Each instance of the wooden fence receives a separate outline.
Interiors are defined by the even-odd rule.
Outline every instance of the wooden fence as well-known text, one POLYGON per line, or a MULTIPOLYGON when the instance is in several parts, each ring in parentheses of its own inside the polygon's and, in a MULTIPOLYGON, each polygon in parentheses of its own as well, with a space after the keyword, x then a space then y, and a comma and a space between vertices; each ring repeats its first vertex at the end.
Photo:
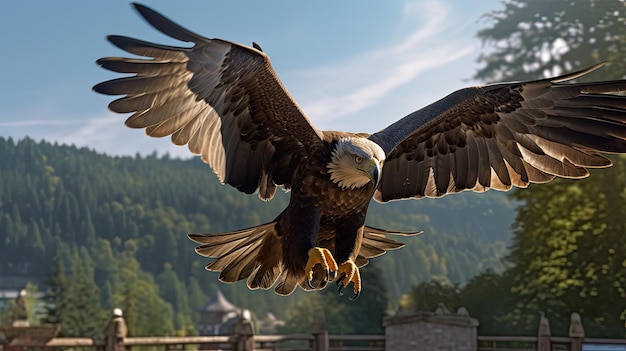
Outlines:
POLYGON ((586 338, 579 313, 571 313, 568 337, 564 337, 552 336, 548 318, 542 314, 540 320, 537 336, 477 336, 477 351, 535 351, 582 351, 585 344, 588 348, 592 345, 613 346, 615 350, 626 350, 626 339, 586 338))
POLYGON ((0 339, 0 351, 19 351, 49 349, 74 349, 102 351, 131 351, 133 347, 144 346, 156 346, 164 350, 180 350, 191 349, 195 350, 270 351, 360 351, 384 351, 384 335, 329 335, 325 320, 319 320, 315 323, 311 334, 267 335, 254 335, 252 321, 241 318, 230 336, 157 337, 128 337, 124 318, 120 315, 113 317, 105 329, 104 338, 78 338, 54 337, 59 327, 39 327, 17 326, 1 328, 7 339, 0 339))
MULTIPOLYGON (((160 337, 127 337, 125 323, 122 317, 118 316, 111 319, 105 330, 105 338, 54 338, 59 327, 39 327, 17 326, 0 328, 7 339, 0 339, 0 351, 19 351, 53 349, 61 349, 105 351, 131 351, 133 347, 148 346, 167 351, 184 350, 281 351, 385 351, 385 335, 329 335, 325 320, 317 320, 311 334, 269 335, 254 335, 252 322, 242 318, 236 326, 232 335, 228 336, 160 337)), ((477 336, 475 346, 472 351, 582 351, 584 345, 611 345, 621 347, 620 350, 626 350, 626 339, 595 339, 585 338, 578 314, 573 313, 568 337, 551 336, 548 318, 541 318, 537 336, 477 336)))

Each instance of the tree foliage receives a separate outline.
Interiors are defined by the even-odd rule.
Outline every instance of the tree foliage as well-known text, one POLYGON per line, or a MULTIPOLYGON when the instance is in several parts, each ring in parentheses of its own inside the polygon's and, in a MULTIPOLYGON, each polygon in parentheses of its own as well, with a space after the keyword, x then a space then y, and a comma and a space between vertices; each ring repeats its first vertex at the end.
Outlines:
MULTIPOLYGON (((242 282, 227 286, 217 281, 217 274, 203 270, 208 261, 194 253, 193 243, 185 238, 189 232, 221 232, 259 224, 273 219, 286 205, 288 196, 279 192, 274 200, 267 203, 259 201, 256 195, 246 196, 227 186, 222 186, 208 167, 197 159, 180 160, 152 155, 145 157, 111 157, 83 148, 39 142, 26 138, 17 142, 0 138, 0 244, 0 276, 13 275, 27 276, 50 293, 49 316, 51 321, 69 320, 67 313, 74 303, 67 292, 80 286, 83 298, 95 304, 99 312, 92 313, 100 318, 98 332, 103 329, 113 308, 121 307, 129 321, 129 332, 134 335, 149 333, 187 334, 199 315, 194 311, 214 294, 217 287, 236 305, 262 315, 271 311, 281 320, 306 294, 281 297, 270 291, 249 291, 242 282), (153 311, 142 310, 142 294, 153 303, 153 311), (160 319, 168 320, 148 331, 141 325, 160 319), (145 313, 152 318, 143 323, 137 314, 145 313), (143 292, 129 285, 141 285, 143 292)), ((415 238, 407 238, 407 247, 375 259, 362 270, 364 290, 356 304, 349 302, 345 295, 339 304, 351 306, 351 314, 363 316, 357 309, 368 310, 370 304, 388 304, 413 284, 437 275, 445 281, 463 282, 487 267, 497 267, 505 251, 508 221, 513 218, 513 205, 500 194, 477 197, 468 194, 432 201, 410 201, 371 206, 368 222, 377 227, 404 230, 424 229, 425 234, 415 238), (448 221, 449 212, 464 208, 457 221, 448 221), (377 268, 381 276, 369 277, 377 268)), ((67 333, 95 333, 93 326, 86 330, 68 326, 64 328, 67 333)), ((329 288, 323 297, 335 299, 336 289, 329 288)), ((360 317, 358 323, 365 330, 374 330, 360 317)), ((71 320, 81 321, 77 312, 71 320)))
MULTIPOLYGON (((363 286, 360 298, 350 302, 346 302, 346 296, 337 295, 338 288, 332 282, 329 287, 320 293, 303 293, 301 298, 293 307, 288 310, 286 316, 285 325, 277 330, 282 333, 303 333, 310 332, 319 314, 323 313, 330 333, 337 334, 379 334, 383 334, 382 323, 383 317, 387 315, 390 305, 389 295, 385 286, 382 282, 382 272, 376 265, 367 270, 363 270, 362 280, 370 283, 363 286)), ((342 294, 349 295, 353 294, 351 285, 343 289, 342 294)))
POLYGON ((100 305, 100 291, 94 280, 93 264, 86 250, 62 250, 54 258, 54 267, 48 280, 47 302, 45 306, 46 312, 43 317, 43 321, 47 324, 57 324, 61 326, 59 336, 76 337, 86 336, 90 337, 101 336, 103 329, 103 324, 106 320, 104 311, 100 305), (71 266, 71 271, 66 271, 66 262, 71 266))
MULTIPOLYGON (((626 179, 622 176, 626 170, 626 156, 613 156, 613 168, 592 171, 590 177, 584 180, 570 180, 558 179, 549 184, 533 185, 527 189, 510 192, 512 198, 520 204, 513 226, 513 241, 505 262, 506 270, 501 274, 487 272, 479 275, 465 285, 457 286, 436 280, 415 286, 403 301, 405 307, 433 310, 438 302, 443 302, 452 308, 465 307, 480 321, 480 334, 536 334, 540 311, 550 319, 553 335, 567 335, 571 312, 580 312, 587 337, 622 337, 626 308, 626 222, 626 179)), ((491 26, 480 31, 477 35, 493 48, 478 59, 486 65, 473 77, 486 81, 501 81, 535 79, 589 66, 603 60, 611 61, 607 68, 594 73, 592 79, 616 79, 626 76, 626 33, 623 29, 626 7, 624 1, 507 0, 503 4, 504 8, 486 15, 491 26)))
MULTIPOLYGON (((622 176, 626 166, 624 157, 614 157, 614 168, 592 172, 591 177, 583 181, 557 180, 548 185, 532 186, 527 190, 513 192, 513 198, 522 202, 515 221, 513 243, 508 260, 512 265, 507 272, 511 278, 511 291, 517 299, 515 309, 508 314, 512 325, 529 330, 536 325, 539 309, 551 317, 553 329, 565 333, 570 312, 580 312, 587 331, 598 336, 619 335, 618 326, 624 326, 619 317, 626 306, 624 298, 626 258, 623 217, 626 213, 625 182, 622 176)), ((487 17, 493 25, 479 32, 478 36, 485 42, 494 46, 494 50, 478 59, 487 64, 474 77, 485 80, 529 79, 557 74, 591 65, 604 60, 610 61, 608 68, 596 72, 591 79, 615 79, 626 76, 626 33, 624 29, 626 10, 625 1, 605 1, 591 0, 572 2, 553 0, 546 1, 513 0, 504 2, 504 10, 492 12, 487 17)))
POLYGON ((452 285, 445 282, 434 280, 416 285, 403 297, 401 308, 433 312, 441 302, 453 313, 462 307, 468 311, 471 317, 479 321, 478 331, 480 335, 509 335, 520 332, 511 328, 511 323, 508 323, 510 311, 514 305, 513 297, 510 293, 510 281, 508 271, 504 275, 488 270, 471 279, 467 284, 452 285))
POLYGON ((610 169, 593 172, 591 177, 583 181, 560 180, 539 189, 516 192, 514 196, 525 203, 520 209, 515 225, 513 245, 509 259, 513 265, 510 272, 513 277, 512 292, 519 298, 513 315, 523 327, 525 322, 521 317, 539 309, 560 322, 561 331, 566 330, 568 317, 571 312, 580 312, 587 330, 601 336, 617 336, 622 334, 623 324, 619 314, 626 312, 626 239, 624 235, 626 224, 623 220, 626 214, 626 181, 622 176, 626 170, 626 158, 621 156, 613 158, 615 165, 610 169))
POLYGON ((112 305, 122 309, 130 336, 174 335, 174 314, 172 306, 159 295, 159 290, 151 276, 140 270, 140 265, 132 255, 132 248, 118 258, 118 264, 120 272, 119 279, 113 282, 113 294, 111 298, 112 305))
POLYGON ((475 79, 488 82, 518 80, 551 76, 565 72, 587 67, 602 61, 610 61, 609 68, 593 74, 593 79, 615 79, 626 76, 626 34, 624 30, 626 15, 626 7, 623 0, 586 0, 574 1, 552 0, 509 0, 503 2, 503 9, 486 14, 486 21, 492 25, 478 32, 478 37, 490 47, 478 59, 486 65, 474 75, 475 79))

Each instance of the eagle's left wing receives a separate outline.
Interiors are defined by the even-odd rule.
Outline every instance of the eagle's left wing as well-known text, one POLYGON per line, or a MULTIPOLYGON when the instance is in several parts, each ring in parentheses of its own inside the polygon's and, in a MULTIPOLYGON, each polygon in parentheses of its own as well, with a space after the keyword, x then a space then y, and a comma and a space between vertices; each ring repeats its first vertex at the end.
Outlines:
POLYGON ((598 68, 603 64, 599 64, 584 70, 555 78, 518 83, 505 83, 459 90, 439 101, 411 114, 370 137, 384 149, 387 155, 383 168, 382 176, 374 197, 380 202, 413 197, 436 197, 465 190, 484 191, 489 189, 508 190, 513 186, 526 187, 530 183, 548 182, 555 177, 581 178, 588 175, 588 168, 611 166, 611 162, 600 153, 626 153, 626 96, 618 94, 626 91, 626 80, 588 83, 563 84, 562 82, 579 77, 598 68))

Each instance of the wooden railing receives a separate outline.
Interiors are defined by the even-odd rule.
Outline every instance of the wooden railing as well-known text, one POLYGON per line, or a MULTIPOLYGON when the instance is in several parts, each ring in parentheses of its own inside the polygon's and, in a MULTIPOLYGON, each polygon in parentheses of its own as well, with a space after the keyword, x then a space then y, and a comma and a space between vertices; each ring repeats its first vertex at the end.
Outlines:
POLYGON ((251 321, 242 317, 235 326, 233 335, 227 336, 151 337, 133 337, 127 336, 127 329, 121 313, 114 316, 106 327, 103 338, 74 338, 54 337, 59 327, 39 327, 17 326, 0 328, 8 339, 0 340, 0 351, 23 351, 31 349, 74 349, 100 351, 131 351, 133 347, 149 346, 164 350, 180 350, 191 349, 195 350, 274 351, 384 351, 385 335, 329 335, 325 320, 321 319, 316 321, 311 334, 267 335, 254 335, 251 321))
POLYGON ((477 336, 478 346, 477 351, 516 351, 555 350, 582 351, 582 344, 589 345, 623 345, 626 350, 626 339, 587 338, 582 339, 578 338, 562 337, 551 337, 542 344, 539 337, 529 336, 477 336))
MULTIPOLYGON (((169 351, 191 350, 276 351, 385 351, 386 335, 329 335, 325 321, 319 318, 315 323, 311 333, 280 335, 254 335, 251 321, 243 318, 236 324, 233 335, 227 336, 152 337, 130 337, 126 335, 126 327, 123 319, 120 315, 113 318, 105 329, 104 338, 54 338, 59 327, 40 327, 14 326, 0 329, 5 335, 6 339, 0 339, 0 351, 19 351, 53 349, 63 350, 130 351, 136 347, 148 346, 154 349, 169 351)), ((610 339, 586 338, 578 314, 572 314, 568 338, 552 336, 547 318, 542 316, 539 326, 537 336, 477 336, 475 351, 582 351, 583 344, 612 345, 623 345, 626 350, 626 339, 610 339)))
MULTIPOLYGON (((384 351, 384 335, 329 335, 326 349, 321 348, 324 344, 317 344, 315 335, 309 334, 292 334, 288 335, 253 335, 254 348, 250 350, 261 351, 323 351, 384 351)), ((165 350, 183 350, 187 349, 248 351, 249 349, 242 348, 237 336, 200 336, 196 337, 128 337, 123 340, 123 350, 130 351, 133 347, 144 346, 157 346, 165 350)), ((34 349, 75 349, 100 351, 101 350, 116 350, 107 347, 104 339, 78 338, 65 338, 61 337, 51 339, 44 343, 21 340, 0 340, 0 350, 7 351, 12 351, 34 349)))
MULTIPOLYGON (((196 337, 130 337, 125 339, 124 344, 126 350, 130 351, 133 346, 157 346, 169 351, 174 350, 196 349, 207 350, 238 350, 236 336, 200 336, 196 337)), ((0 339, 0 350, 6 351, 36 349, 75 349, 100 351, 107 349, 104 339, 78 338, 53 338, 45 343, 29 342, 21 340, 10 342, 6 340, 0 339)), ((315 336, 311 334, 292 334, 288 335, 254 335, 254 351, 314 351, 319 350, 315 342, 315 336)), ((385 339, 383 335, 328 335, 328 351, 383 351, 385 339)), ((517 336, 478 336, 478 351, 532 351, 539 350, 537 337, 517 336)), ((564 337, 551 337, 551 350, 574 350, 575 340, 564 337)), ((626 348, 626 339, 614 339, 586 338, 583 344, 614 345, 622 345, 626 348)))

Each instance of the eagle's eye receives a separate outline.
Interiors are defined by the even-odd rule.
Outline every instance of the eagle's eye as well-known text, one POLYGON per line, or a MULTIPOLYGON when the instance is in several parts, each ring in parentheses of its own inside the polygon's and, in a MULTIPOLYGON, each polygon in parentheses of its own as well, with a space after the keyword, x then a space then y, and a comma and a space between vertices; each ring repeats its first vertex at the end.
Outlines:
POLYGON ((354 159, 357 164, 362 164, 364 160, 364 158, 360 156, 356 155, 355 154, 354 159))

